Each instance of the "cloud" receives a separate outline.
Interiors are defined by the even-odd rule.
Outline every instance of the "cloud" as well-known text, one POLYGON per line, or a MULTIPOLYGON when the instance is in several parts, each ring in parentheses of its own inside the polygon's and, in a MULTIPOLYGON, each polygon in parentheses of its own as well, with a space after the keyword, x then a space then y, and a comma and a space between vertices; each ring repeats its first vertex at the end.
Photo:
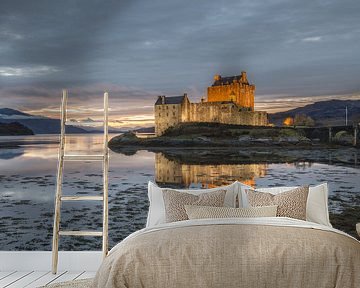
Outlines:
MULTIPOLYGON (((100 83, 96 84, 90 84, 78 87, 69 87, 68 92, 68 119, 74 121, 84 121, 89 122, 88 117, 97 122, 103 118, 103 95, 105 91, 109 91, 109 113, 110 121, 116 121, 118 120, 130 122, 153 120, 153 107, 158 95, 165 94, 158 91, 144 90, 138 87, 130 87, 117 85, 106 83, 100 83)), ((42 87, 35 88, 30 86, 18 86, 8 88, 0 87, 0 107, 7 107, 16 108, 27 113, 34 115, 41 115, 54 118, 59 118, 61 98, 61 89, 42 87)))
POLYGON ((58 71, 60 70, 54 67, 45 66, 25 67, 10 67, 0 66, 0 76, 9 77, 15 76, 16 77, 32 77, 36 76, 47 75, 58 71))
POLYGON ((318 42, 322 40, 322 37, 320 36, 315 36, 311 37, 307 37, 302 39, 303 42, 318 42))
POLYGON ((111 113, 118 116, 149 115, 156 95, 180 95, 188 91, 191 101, 199 101, 212 81, 213 75, 218 74, 226 76, 239 74, 243 70, 248 72, 249 80, 256 85, 257 100, 271 99, 272 95, 287 95, 291 99, 304 96, 333 95, 347 95, 360 91, 358 52, 360 48, 360 1, 354 0, 337 1, 333 0, 304 2, 285 0, 261 1, 211 1, 201 0, 189 2, 156 0, 150 1, 101 0, 25 1, 1 0, 0 5, 0 105, 56 116, 62 88, 68 88, 76 111, 88 118, 101 107, 101 96, 104 90, 110 89, 111 113))

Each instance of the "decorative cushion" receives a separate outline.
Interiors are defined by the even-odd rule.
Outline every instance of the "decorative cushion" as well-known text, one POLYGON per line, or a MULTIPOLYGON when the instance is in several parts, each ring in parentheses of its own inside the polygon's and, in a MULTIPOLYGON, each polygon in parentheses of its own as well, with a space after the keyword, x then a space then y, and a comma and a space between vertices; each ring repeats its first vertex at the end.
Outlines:
POLYGON ((180 192, 173 190, 163 190, 163 197, 165 205, 165 210, 166 222, 173 222, 185 220, 189 220, 184 206, 188 205, 218 206, 217 207, 223 206, 226 193, 226 191, 222 190, 205 193, 198 195, 193 195, 188 193, 180 192))
POLYGON ((301 187, 275 195, 270 193, 257 192, 253 190, 248 190, 246 191, 248 198, 249 204, 252 206, 261 206, 278 205, 277 216, 282 217, 288 217, 302 220, 306 220, 306 208, 308 195, 309 191, 309 186, 304 186, 306 187, 301 187))
MULTIPOLYGON (((306 210, 306 220, 312 222, 332 227, 329 219, 328 204, 328 183, 323 183, 316 186, 310 186, 309 191, 306 210)), ((254 191, 261 192, 265 192, 270 193, 276 195, 280 193, 298 188, 299 187, 271 187, 267 188, 258 188, 254 191)), ((245 198, 243 195, 243 207, 247 207, 247 200, 245 194, 245 198)))
MULTIPOLYGON (((148 187, 148 196, 150 204, 148 214, 146 227, 152 227, 156 225, 161 224, 166 222, 165 215, 165 209, 162 191, 170 188, 161 188, 154 183, 149 180, 148 187)), ((236 199, 240 186, 244 185, 236 181, 228 186, 224 186, 208 189, 189 189, 185 190, 175 189, 174 190, 181 192, 189 193, 195 195, 199 195, 205 193, 222 190, 226 190, 225 200, 223 206, 230 207, 235 207, 236 199)))
POLYGON ((239 218, 262 217, 276 217, 277 211, 277 205, 271 206, 254 207, 244 208, 218 207, 200 206, 189 205, 185 205, 186 213, 189 219, 193 219, 216 218, 235 218, 235 217, 239 218))

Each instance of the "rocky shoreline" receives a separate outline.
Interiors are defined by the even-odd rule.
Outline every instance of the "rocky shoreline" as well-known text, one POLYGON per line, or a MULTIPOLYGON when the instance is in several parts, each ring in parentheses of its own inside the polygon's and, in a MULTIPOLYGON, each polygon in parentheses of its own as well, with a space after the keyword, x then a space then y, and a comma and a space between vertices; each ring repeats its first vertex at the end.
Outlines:
MULTIPOLYGON (((329 164, 333 164, 349 166, 357 166, 360 161, 360 149, 356 147, 347 146, 336 144, 321 143, 318 141, 312 141, 304 136, 294 135, 287 136, 281 135, 274 137, 256 137, 252 135, 245 135, 234 137, 214 137, 194 135, 163 136, 150 138, 139 138, 134 134, 130 132, 113 138, 109 142, 109 148, 115 152, 127 155, 132 155, 141 150, 146 150, 152 152, 162 152, 167 159, 172 159, 189 164, 207 164, 274 163, 315 162, 329 164)), ((279 132, 283 134, 290 132, 279 132)))
POLYGON ((112 138, 108 145, 113 151, 118 151, 126 147, 152 147, 150 148, 160 147, 164 148, 171 147, 180 147, 184 148, 191 147, 211 148, 216 147, 289 147, 303 147, 307 148, 316 147, 320 147, 333 148, 347 146, 353 146, 354 142, 354 135, 351 134, 353 128, 348 126, 331 128, 323 127, 314 128, 304 127, 257 127, 233 125, 216 123, 183 123, 170 128, 161 136, 146 138, 138 138, 135 133, 129 132, 112 138))

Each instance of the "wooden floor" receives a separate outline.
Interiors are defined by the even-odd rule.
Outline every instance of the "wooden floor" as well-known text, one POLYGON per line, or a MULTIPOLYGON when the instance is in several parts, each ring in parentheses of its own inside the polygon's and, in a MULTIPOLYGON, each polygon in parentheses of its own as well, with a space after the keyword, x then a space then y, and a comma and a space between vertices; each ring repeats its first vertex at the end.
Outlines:
POLYGON ((43 286, 60 282, 69 281, 77 279, 82 279, 93 278, 96 272, 82 271, 60 271, 55 275, 48 271, 10 271, 6 272, 0 271, 0 288, 20 288, 24 287, 31 288, 43 286))
POLYGON ((78 279, 85 279, 94 277, 103 259, 101 251, 59 251, 59 258, 58 273, 53 275, 50 271, 52 262, 52 255, 51 251, 0 251, 0 288, 6 287, 17 288, 27 287, 28 288, 45 286, 46 285, 78 279))

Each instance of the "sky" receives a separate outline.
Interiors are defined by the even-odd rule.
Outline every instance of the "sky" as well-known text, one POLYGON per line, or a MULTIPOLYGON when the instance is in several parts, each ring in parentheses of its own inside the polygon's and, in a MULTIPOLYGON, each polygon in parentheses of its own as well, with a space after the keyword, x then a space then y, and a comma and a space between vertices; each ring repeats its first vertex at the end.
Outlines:
POLYGON ((105 90, 110 92, 110 116, 113 126, 147 126, 153 124, 153 107, 158 95, 181 95, 187 92, 191 101, 198 102, 212 83, 214 75, 231 76, 246 71, 250 82, 256 85, 255 109, 271 112, 282 111, 326 99, 360 99, 360 1, 356 0, 283 0, 253 1, 231 0, 226 1, 198 0, 194 1, 180 0, 167 1, 163 0, 128 0, 64 0, 60 1, 38 0, 0 0, 0 107, 8 107, 39 115, 58 117, 62 88, 69 90, 71 118, 82 119, 89 117, 96 119, 101 115, 102 95, 105 90))

